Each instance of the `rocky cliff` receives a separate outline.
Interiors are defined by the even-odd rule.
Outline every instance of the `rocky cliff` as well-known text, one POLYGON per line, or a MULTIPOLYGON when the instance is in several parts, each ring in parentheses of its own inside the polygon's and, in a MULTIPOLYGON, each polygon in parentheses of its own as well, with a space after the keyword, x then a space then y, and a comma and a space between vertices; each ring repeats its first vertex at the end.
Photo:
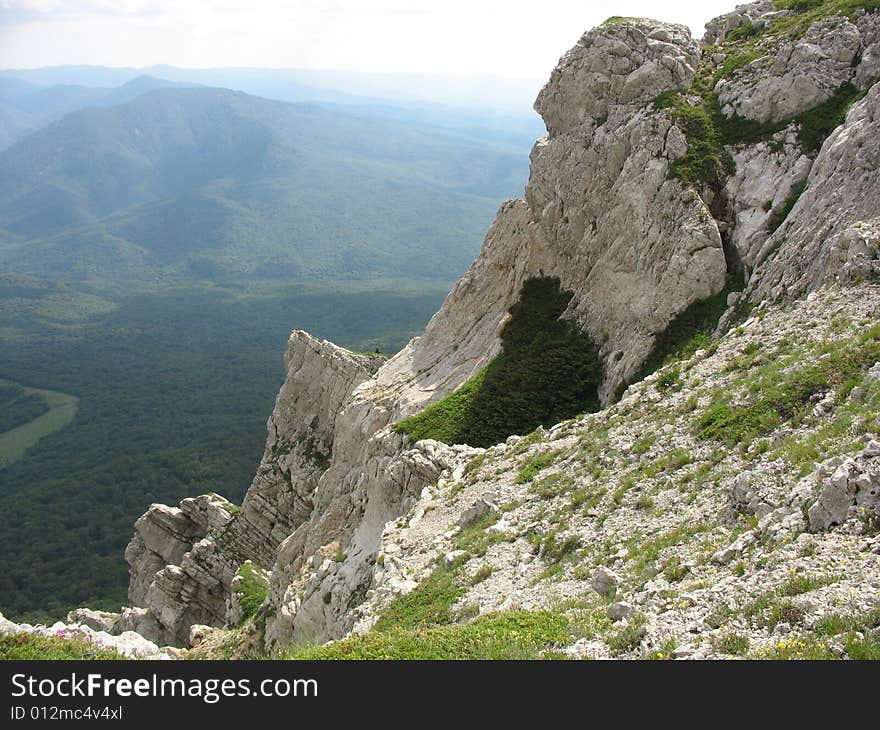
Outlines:
MULTIPOLYGON (((623 624, 565 649, 576 657, 613 655, 617 632, 632 631, 617 643, 627 651, 649 652, 690 632, 698 637, 690 654, 707 656, 717 649, 708 610, 738 610, 761 582, 759 545, 782 546, 773 566, 811 571, 816 560, 791 562, 801 551, 835 560, 873 553, 852 520, 876 510, 876 434, 867 420, 877 393, 868 370, 874 363, 880 262, 880 15, 871 2, 761 1, 710 22, 701 44, 681 25, 617 17, 586 33, 560 60, 535 103, 549 133, 534 146, 525 198, 503 204, 478 256, 421 335, 390 360, 355 354, 298 331, 289 337, 285 380, 271 415, 263 460, 240 510, 214 494, 184 501, 177 509, 154 504, 138 522, 128 550, 133 608, 101 623, 111 633, 134 629, 156 643, 186 646, 208 626, 238 628, 239 643, 275 649, 363 633, 439 581, 453 594, 442 615, 460 622, 496 611, 546 610, 559 601, 626 594, 606 611, 623 624), (415 442, 395 424, 456 392, 503 353, 502 335, 527 281, 554 279, 570 297, 562 316, 595 346, 602 374, 595 393, 604 410, 522 438, 517 434, 489 451, 427 439, 415 442), (743 408, 756 398, 749 385, 773 390, 801 362, 816 362, 820 379, 790 402, 766 404, 766 420, 732 434, 711 430, 725 391, 742 390, 743 408), (630 386, 677 347, 687 325, 719 307, 723 312, 711 350, 678 350, 683 363, 630 386), (853 360, 823 371, 823 338, 854 348, 853 360), (810 444, 810 459, 786 461, 786 438, 810 444), (859 451, 846 465, 848 477, 821 481, 838 468, 835 456, 859 451), (844 523, 851 536, 804 537, 844 523), (824 465, 803 483, 801 472, 811 459, 824 465), (851 408, 846 428, 836 422, 835 406, 851 408), (786 360, 789 370, 762 371, 774 358, 786 360), (795 350, 789 345, 809 325, 813 334, 795 350), (742 565, 738 584, 728 566, 736 557, 742 565), (755 518, 751 530, 736 536, 736 526, 755 518), (678 601, 677 616, 657 618, 678 601)), ((819 602, 852 588, 860 611, 872 602, 857 580, 876 586, 878 562, 872 557, 855 579, 841 579, 819 602)))

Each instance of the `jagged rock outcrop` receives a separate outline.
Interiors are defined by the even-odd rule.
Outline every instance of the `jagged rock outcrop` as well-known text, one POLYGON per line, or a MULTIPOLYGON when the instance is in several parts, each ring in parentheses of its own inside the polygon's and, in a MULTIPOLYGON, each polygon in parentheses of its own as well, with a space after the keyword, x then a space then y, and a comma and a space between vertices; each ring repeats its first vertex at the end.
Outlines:
POLYGON ((531 216, 546 239, 541 267, 545 274, 559 276, 563 287, 576 293, 565 316, 574 318, 602 346, 606 361, 605 380, 599 393, 607 403, 621 384, 632 377, 650 353, 656 336, 686 307, 723 289, 727 267, 718 226, 698 192, 669 175, 671 161, 686 153, 687 145, 682 134, 665 112, 654 110, 651 103, 662 92, 687 90, 699 64, 699 47, 683 26, 634 21, 602 26, 584 35, 576 46, 563 57, 535 103, 551 132, 532 151, 530 180, 526 192, 531 216))
POLYGON ((134 605, 144 607, 159 626, 158 640, 173 645, 186 645, 192 624, 226 625, 232 585, 240 566, 247 558, 266 568, 273 567, 278 545, 313 513, 312 499, 320 476, 331 460, 336 422, 343 405, 353 388, 368 378, 384 361, 383 357, 353 353, 295 330, 290 337, 285 358, 287 375, 268 423, 267 446, 260 466, 239 512, 215 495, 184 500, 178 509, 155 504, 135 525, 135 536, 126 551, 131 576, 129 597, 134 605))
POLYGON ((871 441, 857 458, 849 458, 822 480, 822 490, 815 502, 808 508, 809 527, 815 531, 826 530, 835 525, 841 525, 854 516, 861 514, 880 517, 880 455, 880 442, 871 441))
POLYGON ((408 511, 427 486, 435 484, 443 473, 457 466, 461 468, 474 451, 465 446, 450 447, 434 441, 420 441, 415 448, 401 451, 396 437, 381 431, 370 438, 363 454, 365 469, 356 474, 350 469, 342 481, 343 490, 330 472, 318 492, 324 509, 290 536, 280 547, 268 599, 272 609, 266 623, 266 641, 269 646, 285 645, 293 637, 315 641, 323 641, 346 634, 353 625, 351 609, 363 601, 372 582, 375 561, 383 529, 387 523, 408 511))
POLYGON ((790 12, 780 13, 771 1, 742 6, 708 24, 704 43, 714 44, 710 58, 717 68, 740 54, 752 60, 716 82, 714 89, 725 117, 769 124, 791 122, 782 131, 770 132, 769 138, 731 147, 735 169, 725 185, 725 195, 730 205, 731 241, 749 277, 749 296, 754 302, 766 297, 797 297, 832 281, 861 279, 876 273, 877 241, 874 229, 876 182, 877 131, 874 125, 877 90, 872 88, 880 78, 880 14, 857 9, 852 17, 840 15, 820 18, 802 30, 796 25, 784 32, 774 28, 775 20, 797 18, 790 12), (866 98, 856 102, 845 124, 834 132, 818 152, 803 149, 799 137, 805 114, 832 100, 848 87, 866 93, 866 98), (752 45, 725 46, 725 40, 732 32, 753 29, 755 39, 752 45))
POLYGON ((754 299, 801 296, 826 284, 868 279, 880 273, 880 221, 877 204, 880 186, 880 86, 875 84, 864 99, 856 103, 848 113, 844 124, 835 130, 825 142, 806 179, 806 188, 779 229, 765 241, 757 256, 755 269, 749 284, 750 295, 754 299))
MULTIPOLYGON (((414 444, 391 426, 456 390, 500 352, 500 332, 525 280, 537 276, 555 276, 572 296, 565 315, 598 344, 605 371, 598 395, 606 406, 635 377, 677 315, 722 291, 727 275, 741 268, 748 281, 743 297, 751 302, 800 296, 831 283, 852 282, 878 274, 878 112, 880 65, 877 12, 821 19, 798 36, 760 36, 779 14, 764 0, 709 23, 703 49, 682 26, 638 19, 615 20, 586 33, 561 60, 535 102, 549 133, 534 146, 525 199, 502 204, 477 259, 420 335, 390 360, 352 353, 299 331, 292 333, 285 358, 286 377, 269 421, 266 451, 240 511, 214 496, 185 500, 178 509, 155 505, 138 521, 129 550, 132 604, 113 625, 115 630, 137 626, 159 643, 187 644, 193 625, 224 626, 242 618, 233 595, 240 566, 248 559, 267 572, 270 590, 254 624, 268 647, 327 640, 369 627, 375 606, 415 585, 403 567, 423 569, 432 545, 450 542, 448 536, 421 532, 440 518, 425 516, 439 488, 459 480, 475 450, 426 440, 414 444), (714 84, 722 115, 771 124, 768 134, 727 146, 734 165, 713 184, 693 185, 675 167, 702 142, 679 116, 656 100, 660 94, 681 93, 689 106, 703 104, 691 85, 740 50, 724 40, 746 26, 755 29, 754 59, 714 84), (866 92, 817 152, 803 148, 797 116, 830 99, 846 83, 866 92), (396 519, 408 514, 409 544, 420 545, 418 559, 396 559, 396 519)), ((770 532, 790 529, 801 514, 761 491, 754 507, 770 532)), ((743 481, 735 504, 751 509, 753 488, 743 481)), ((492 528, 502 533, 511 526, 504 517, 492 528)), ((463 556, 444 551, 450 566, 463 556)))
MULTIPOLYGON (((865 42, 858 27, 846 18, 839 16, 813 23, 802 37, 782 43, 771 37, 767 40, 766 54, 751 62, 734 78, 721 80, 715 87, 724 113, 760 122, 778 122, 792 118, 815 107, 832 97, 841 86, 854 79, 857 55, 865 42)), ((874 27, 869 28, 869 44, 873 37, 874 27)))

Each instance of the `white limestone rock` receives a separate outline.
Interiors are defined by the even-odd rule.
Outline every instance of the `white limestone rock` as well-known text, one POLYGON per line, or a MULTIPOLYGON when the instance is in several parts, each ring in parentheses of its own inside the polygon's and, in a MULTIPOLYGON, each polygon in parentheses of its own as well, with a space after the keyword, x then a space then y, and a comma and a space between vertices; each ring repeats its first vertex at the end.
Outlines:
POLYGON ((811 25, 803 37, 781 44, 765 57, 751 63, 731 79, 721 79, 715 88, 724 113, 728 116, 735 115, 759 122, 780 122, 792 118, 817 106, 833 96, 839 87, 854 79, 854 62, 861 47, 862 38, 856 25, 841 16, 822 20, 811 25))
POLYGON ((802 296, 825 285, 870 279, 880 274, 880 223, 876 202, 880 193, 880 177, 876 174, 880 161, 880 85, 876 85, 847 114, 845 123, 834 131, 825 142, 807 177, 805 190, 780 228, 767 239, 755 258, 755 268, 747 289, 747 296, 754 301, 802 296))

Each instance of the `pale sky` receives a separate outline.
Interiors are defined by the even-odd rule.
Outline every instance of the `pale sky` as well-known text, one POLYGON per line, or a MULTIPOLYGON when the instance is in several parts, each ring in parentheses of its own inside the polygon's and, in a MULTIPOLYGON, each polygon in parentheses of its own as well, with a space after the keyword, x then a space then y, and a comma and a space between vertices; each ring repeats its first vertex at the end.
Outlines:
POLYGON ((665 3, 631 0, 610 2, 579 0, 269 0, 0 0, 0 68, 29 68, 52 65, 79 64, 138 67, 159 64, 201 68, 243 66, 269 68, 299 68, 457 75, 494 75, 519 78, 546 78, 560 56, 587 30, 612 15, 645 16, 687 24, 699 38, 706 20, 734 9, 737 0, 673 0, 665 3))

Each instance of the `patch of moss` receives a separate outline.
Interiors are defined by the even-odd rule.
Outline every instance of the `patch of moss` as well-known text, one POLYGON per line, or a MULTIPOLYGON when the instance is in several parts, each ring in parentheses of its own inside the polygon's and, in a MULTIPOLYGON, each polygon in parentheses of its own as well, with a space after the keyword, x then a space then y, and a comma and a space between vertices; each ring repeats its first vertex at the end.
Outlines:
POLYGON ((449 443, 465 443, 475 446, 487 446, 502 442, 508 435, 530 433, 540 425, 549 426, 580 413, 599 409, 597 389, 602 377, 602 365, 596 344, 571 321, 560 319, 572 296, 571 292, 561 290, 558 278, 540 277, 529 279, 523 284, 519 300, 510 310, 510 318, 501 333, 502 351, 491 363, 449 396, 429 406, 419 413, 396 424, 394 430, 408 435, 415 440, 430 438, 449 443))

